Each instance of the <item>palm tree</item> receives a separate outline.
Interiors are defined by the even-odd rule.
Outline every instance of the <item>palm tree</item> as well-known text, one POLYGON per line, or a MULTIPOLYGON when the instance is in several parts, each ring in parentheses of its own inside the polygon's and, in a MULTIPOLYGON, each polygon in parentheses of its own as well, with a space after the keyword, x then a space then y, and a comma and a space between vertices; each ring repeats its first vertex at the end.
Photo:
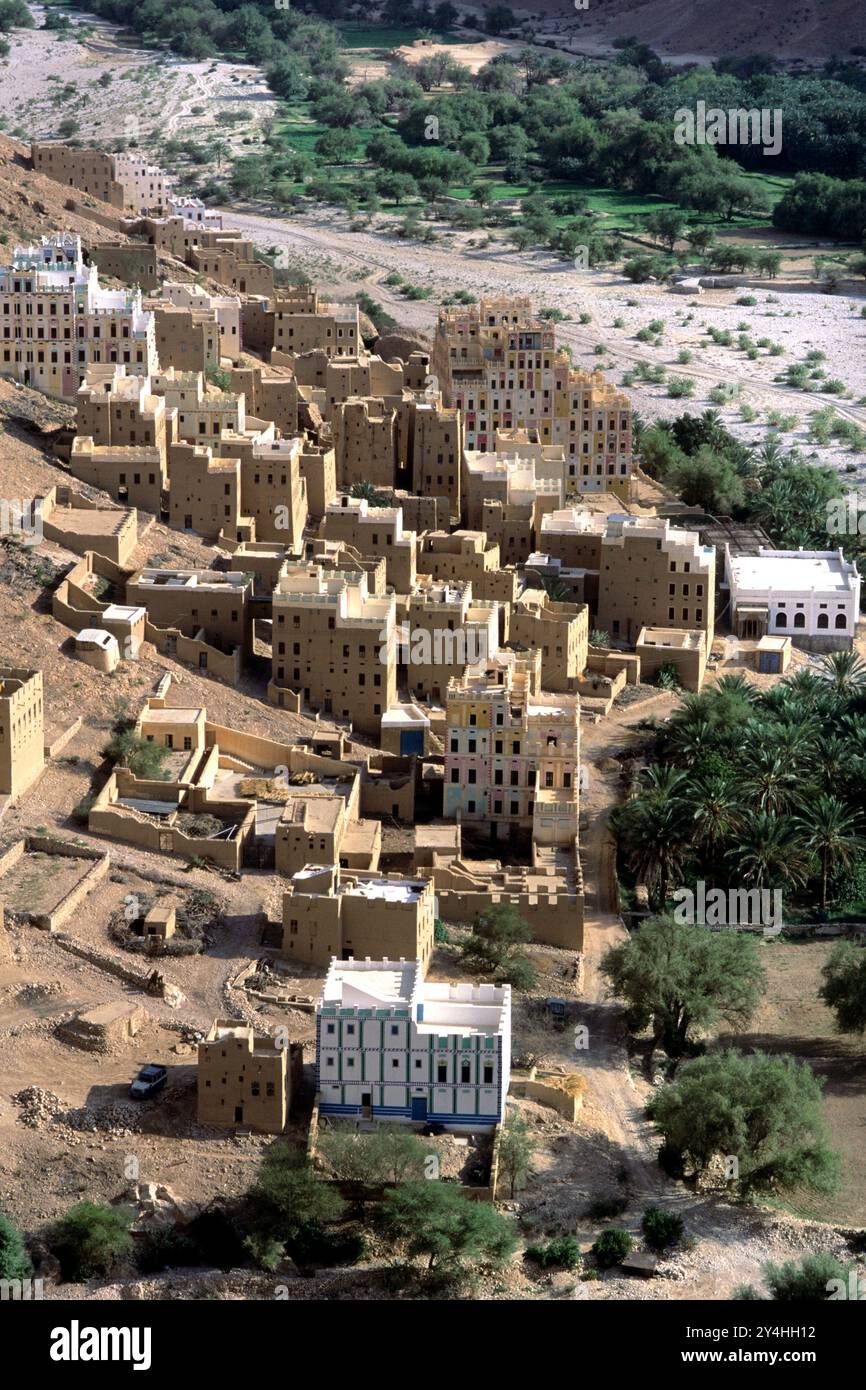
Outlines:
POLYGON ((851 753, 845 738, 834 733, 820 740, 816 749, 816 758, 819 778, 828 794, 832 794, 845 779, 851 764, 851 753))
POLYGON ((831 795, 821 795, 810 805, 808 814, 798 818, 795 823, 803 838, 804 843, 821 861, 821 908, 825 910, 827 903, 827 884, 830 868, 838 864, 847 867, 864 847, 864 841, 859 833, 861 824, 858 816, 850 811, 844 802, 831 795))
POLYGON ((866 683, 866 664, 858 654, 853 651, 842 650, 830 653, 822 659, 821 675, 826 680, 837 697, 844 699, 863 693, 866 683))
POLYGON ((707 719, 700 719, 692 723, 686 722, 670 728, 667 738, 667 751, 670 756, 687 767, 691 767, 693 763, 716 746, 717 739, 707 719))
POLYGON ((628 852, 629 862, 639 881, 646 882, 651 907, 657 910, 663 909, 668 897, 669 886, 680 876, 689 842, 688 830, 681 803, 671 800, 654 809, 646 802, 638 801, 639 812, 635 819, 634 829, 638 833, 628 852))
POLYGON ((736 843, 729 852, 728 859, 733 874, 759 889, 772 888, 784 883, 795 885, 804 882, 808 875, 809 859, 800 838, 798 828, 788 819, 760 812, 745 823, 736 843))
POLYGON ((691 790, 689 798, 696 842, 706 850, 710 858, 715 858, 724 844, 740 826, 742 816, 741 801, 731 780, 723 775, 714 775, 696 783, 691 790))
POLYGON ((788 810, 802 788, 797 772, 790 760, 780 756, 773 747, 759 746, 749 754, 744 771, 742 790, 751 802, 756 805, 759 811, 772 815, 778 815, 788 810))
POLYGON ((359 498, 367 501, 370 507, 377 508, 390 506, 393 502, 393 496, 379 490, 370 482, 365 481, 353 483, 350 490, 350 497, 359 498))

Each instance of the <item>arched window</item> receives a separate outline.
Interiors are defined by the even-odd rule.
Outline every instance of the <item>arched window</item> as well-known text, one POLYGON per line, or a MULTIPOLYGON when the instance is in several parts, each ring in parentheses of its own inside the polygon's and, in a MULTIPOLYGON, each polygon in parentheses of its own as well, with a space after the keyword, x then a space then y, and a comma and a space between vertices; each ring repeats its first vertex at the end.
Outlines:
POLYGON ((776 627, 787 627, 787 614, 783 611, 778 611, 776 618, 776 627))
POLYGON ((796 612, 794 616, 794 628, 805 628, 806 622, 805 614, 802 612, 796 612))
POLYGON ((817 630, 826 630, 829 625, 828 613, 819 613, 817 621, 817 630))
POLYGON ((835 624, 836 629, 840 629, 845 630, 847 627, 847 621, 845 613, 838 613, 836 617, 835 624))

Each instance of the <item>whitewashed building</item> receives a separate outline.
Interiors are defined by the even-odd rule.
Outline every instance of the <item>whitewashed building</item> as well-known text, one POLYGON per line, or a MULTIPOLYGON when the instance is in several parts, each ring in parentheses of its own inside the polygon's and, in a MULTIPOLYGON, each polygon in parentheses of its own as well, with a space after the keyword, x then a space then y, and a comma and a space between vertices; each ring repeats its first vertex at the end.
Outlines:
POLYGON ((438 1122, 446 1125, 488 1129, 502 1121, 510 1074, 511 1024, 511 990, 509 985, 425 983, 420 961, 367 960, 332 961, 317 1008, 317 1082, 321 1113, 392 1121, 438 1122))
POLYGON ((795 645, 818 651, 851 648, 854 639, 860 608, 860 576, 855 563, 845 559, 843 551, 775 550, 761 547, 756 555, 733 555, 725 546, 725 574, 730 593, 732 627, 739 638, 759 640, 763 636, 790 636, 795 645))

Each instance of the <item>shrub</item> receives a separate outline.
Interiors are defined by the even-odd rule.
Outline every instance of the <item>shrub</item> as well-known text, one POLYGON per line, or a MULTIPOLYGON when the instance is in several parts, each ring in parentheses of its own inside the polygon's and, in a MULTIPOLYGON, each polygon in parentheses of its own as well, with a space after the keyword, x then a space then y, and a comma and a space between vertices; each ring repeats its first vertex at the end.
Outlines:
POLYGON ((848 1269, 844 1267, 829 1253, 821 1252, 804 1256, 798 1265, 795 1261, 787 1261, 780 1265, 769 1262, 763 1266, 763 1274, 774 1301, 827 1301, 834 1289, 827 1287, 837 1281, 847 1285, 848 1269))
POLYGON ((601 1233, 593 1244, 592 1249, 596 1259, 601 1268, 609 1268, 622 1262, 632 1249, 633 1241, 629 1233, 620 1228, 612 1228, 601 1233))
POLYGON ((92 808, 94 799, 93 796, 88 794, 79 800, 73 808, 71 815, 76 824, 85 825, 89 824, 89 815, 92 808))
POLYGON ((577 1241, 572 1236, 553 1237, 546 1245, 534 1245, 527 1248, 526 1255, 545 1269, 555 1267, 575 1271, 580 1268, 582 1259, 577 1241))
POLYGON ((129 1227, 132 1217, 132 1211, 126 1207, 101 1205, 85 1200, 72 1207, 58 1224, 52 1247, 60 1262, 64 1281, 78 1281, 111 1273, 122 1259, 131 1253, 133 1242, 129 1227))
POLYGON ((593 1198, 586 1211, 589 1216, 596 1219, 605 1219, 621 1215, 626 1209, 628 1205, 627 1199, 619 1195, 610 1195, 593 1198))
POLYGON ((17 1228, 0 1212, 0 1280, 20 1280, 28 1278, 32 1271, 32 1265, 21 1235, 17 1228))
POLYGON ((672 1212, 668 1212, 650 1205, 646 1210, 642 1220, 642 1231, 647 1244, 655 1250, 660 1250, 679 1242, 683 1234, 683 1219, 672 1212))
POLYGON ((682 377, 672 377, 668 383, 668 396, 675 399, 693 396, 695 389, 695 383, 693 379, 682 377))

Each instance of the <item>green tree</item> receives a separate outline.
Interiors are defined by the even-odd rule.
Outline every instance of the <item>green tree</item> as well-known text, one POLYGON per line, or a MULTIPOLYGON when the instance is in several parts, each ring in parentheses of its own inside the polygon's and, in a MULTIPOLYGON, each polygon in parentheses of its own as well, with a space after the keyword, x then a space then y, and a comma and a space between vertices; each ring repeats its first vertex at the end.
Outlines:
POLYGON ((768 1262, 761 1268, 773 1301, 826 1301, 837 1295, 840 1282, 845 1290, 843 1297, 847 1296, 848 1277, 851 1266, 844 1266, 828 1252, 819 1252, 803 1256, 800 1261, 786 1261, 779 1265, 768 1262))
POLYGON ((514 906, 508 903, 501 903, 493 906, 479 918, 468 941, 463 945, 463 960, 469 969, 479 974, 491 975, 496 981, 510 983, 522 988, 531 988, 535 981, 535 971, 521 949, 522 945, 532 940, 531 931, 514 906))
POLYGON ((60 1261, 64 1280, 77 1282, 113 1272, 119 1263, 132 1252, 133 1240, 130 1230, 133 1213, 128 1207, 100 1205, 86 1199, 72 1207, 58 1223, 52 1245, 52 1249, 60 1261))
POLYGON ((838 1184, 839 1161, 828 1145, 821 1110, 821 1083, 809 1066, 789 1056, 757 1054, 748 1057, 729 1049, 682 1063, 674 1081, 655 1092, 645 1110, 664 1140, 668 1153, 677 1154, 700 1172, 706 1171, 714 1157, 734 1155, 738 1161, 738 1176, 734 1181, 741 1191, 803 1187, 822 1193, 834 1191, 838 1184))
POLYGON ((500 1134, 499 1165, 500 1174, 509 1182, 512 1199, 518 1186, 524 1185, 529 1172, 531 1159, 536 1147, 527 1120, 517 1111, 512 1109, 507 1115, 500 1134))
POLYGON ((849 940, 837 943, 822 970, 823 984, 818 994, 835 1015, 836 1026, 840 1032, 863 1033, 866 1029, 866 951, 849 940))
POLYGON ((23 1280, 29 1278, 32 1272, 32 1264, 21 1234, 2 1212, 0 1212, 0 1280, 23 1280))
POLYGON ((337 1177, 344 1180, 378 1184, 419 1180, 425 1177, 425 1161, 436 1152, 410 1130, 402 1126, 381 1124, 372 1133, 361 1133, 342 1127, 331 1127, 320 1132, 318 1147, 337 1177))
POLYGON ((648 919, 628 940, 612 947, 605 953, 600 967, 612 995, 627 1004, 633 1020, 642 1027, 651 1022, 655 1043, 661 1042, 669 1055, 680 1056, 698 1032, 711 1030, 720 1018, 733 1027, 744 1026, 755 1011, 766 985, 766 974, 759 960, 759 946, 750 934, 727 931, 715 932, 700 924, 680 923, 666 916, 648 919))
POLYGON ((377 1214, 377 1225, 384 1239, 406 1259, 425 1259, 427 1272, 439 1271, 454 1276, 477 1264, 496 1266, 504 1263, 518 1246, 514 1224, 492 1205, 467 1199, 455 1185, 433 1180, 401 1184, 385 1196, 377 1214))
POLYGON ((334 1187, 318 1178, 304 1153, 284 1143, 276 1142, 264 1154, 255 1182, 249 1193, 253 1229, 252 1248, 258 1253, 286 1245, 294 1252, 302 1252, 320 1239, 326 1225, 338 1221, 345 1212, 345 1203, 334 1187))
POLYGON ((831 869, 837 866, 849 867, 864 846, 864 842, 860 834, 861 822, 838 797, 822 794, 810 802, 808 812, 795 821, 806 847, 817 856, 821 866, 821 908, 826 910, 828 893, 828 877, 831 869))
POLYGON ((114 733, 108 743, 101 751, 101 755, 113 763, 126 767, 135 777, 150 780, 167 780, 169 773, 162 767, 169 754, 168 749, 144 739, 132 729, 125 729, 114 733))
POLYGON ((651 235, 673 252, 676 241, 683 235, 685 224, 684 215, 677 209, 660 209, 647 214, 644 219, 644 225, 651 235))

